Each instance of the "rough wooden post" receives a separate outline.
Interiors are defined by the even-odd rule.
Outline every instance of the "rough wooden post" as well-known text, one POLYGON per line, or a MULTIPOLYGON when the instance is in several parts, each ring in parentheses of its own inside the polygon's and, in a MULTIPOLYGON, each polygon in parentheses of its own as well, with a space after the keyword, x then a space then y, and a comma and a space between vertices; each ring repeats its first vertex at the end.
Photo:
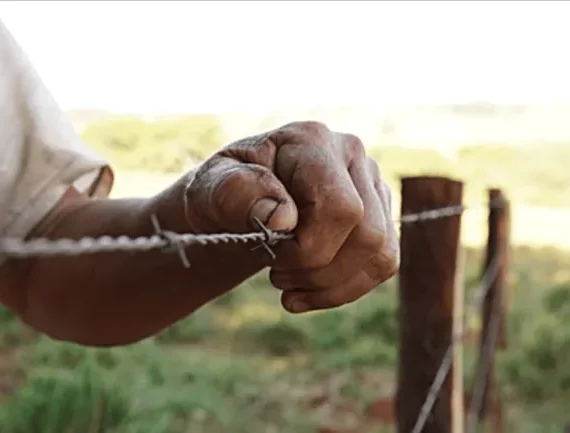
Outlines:
MULTIPOLYGON (((398 433, 410 433, 414 427, 433 381, 452 340, 457 266, 460 232, 460 214, 410 223, 401 223, 401 261, 399 283, 399 316, 400 338, 398 380, 395 406, 398 433)), ((403 215, 462 204, 463 186, 461 182, 449 178, 427 176, 402 178, 402 194, 401 211, 403 215)), ((452 426, 452 400, 453 381, 449 374, 421 433, 450 433, 452 426)))
POLYGON ((489 189, 489 196, 490 206, 488 224, 488 239, 483 270, 483 276, 494 260, 497 267, 496 275, 483 302, 482 317, 482 329, 480 335, 480 355, 476 373, 485 372, 480 409, 477 415, 481 421, 487 418, 487 413, 491 412, 493 416, 492 423, 494 432, 498 433, 502 431, 502 409, 494 378, 494 363, 497 347, 504 349, 506 345, 504 310, 505 296, 505 282, 508 265, 510 229, 510 208, 501 190, 497 189, 489 189), (498 319, 498 334, 494 345, 492 338, 485 338, 495 331, 493 321, 498 319))

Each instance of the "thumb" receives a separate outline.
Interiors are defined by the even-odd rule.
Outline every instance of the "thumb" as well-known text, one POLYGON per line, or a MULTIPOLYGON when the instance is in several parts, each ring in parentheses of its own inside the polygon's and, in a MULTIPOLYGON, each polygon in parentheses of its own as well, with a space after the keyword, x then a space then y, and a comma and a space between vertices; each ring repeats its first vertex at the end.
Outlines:
POLYGON ((274 198, 263 197, 256 201, 253 205, 250 210, 248 219, 250 223, 257 218, 268 228, 273 230, 288 231, 292 231, 295 227, 297 223, 297 210, 293 203, 292 207, 288 201, 279 201, 274 198))
POLYGON ((271 230, 291 231, 296 227, 298 219, 298 210, 293 200, 277 177, 266 167, 255 164, 246 164, 233 160, 223 159, 219 164, 209 165, 205 171, 199 170, 187 191, 189 200, 189 214, 197 213, 208 222, 207 226, 214 230, 235 232, 256 231, 260 228, 254 223, 256 217, 271 230))

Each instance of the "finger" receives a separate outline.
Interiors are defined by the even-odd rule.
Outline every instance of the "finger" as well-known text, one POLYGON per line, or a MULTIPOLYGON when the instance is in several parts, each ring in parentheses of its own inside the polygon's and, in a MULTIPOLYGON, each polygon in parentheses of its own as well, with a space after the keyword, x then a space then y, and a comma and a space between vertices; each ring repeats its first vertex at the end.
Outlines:
POLYGON ((255 217, 259 218, 266 226, 274 230, 280 230, 291 231, 296 227, 298 215, 295 203, 282 184, 269 169, 257 164, 245 164, 230 158, 221 157, 214 158, 198 170, 194 178, 186 188, 186 195, 188 202, 186 208, 186 216, 192 226, 197 225, 206 232, 223 231, 240 232, 249 231, 258 229, 253 222, 255 217))
POLYGON ((386 242, 383 249, 390 252, 389 254, 393 257, 396 273, 399 268, 400 258, 400 250, 399 239, 397 234, 396 225, 393 218, 392 207, 392 192, 390 187, 386 181, 382 179, 378 163, 373 158, 368 158, 368 165, 369 169, 374 175, 375 182, 374 183, 375 189, 378 196, 382 202, 386 220, 386 242))
MULTIPOLYGON (((297 205, 299 216, 299 222, 296 228, 294 241, 277 245, 276 250, 278 258, 274 269, 299 269, 320 268, 330 264, 353 230, 363 218, 364 206, 348 172, 345 162, 337 152, 331 152, 330 144, 323 140, 312 143, 304 142, 302 137, 288 134, 285 128, 272 138, 278 149, 277 155, 276 174, 284 184, 297 205), (288 257, 287 263, 279 261, 280 256, 288 257)), ((319 134, 330 134, 328 130, 319 131, 319 134)))
POLYGON ((296 290, 286 291, 281 294, 281 306, 291 313, 303 313, 309 311, 313 311, 339 307, 357 300, 367 293, 377 285, 375 281, 371 280, 367 273, 361 271, 349 280, 340 285, 332 287, 327 290, 312 292, 304 290, 296 290))
POLYGON ((300 288, 311 290, 322 290, 343 283, 352 277, 363 268, 368 261, 382 249, 387 236, 386 231, 387 219, 385 206, 375 188, 375 182, 380 180, 377 168, 370 166, 362 151, 357 157, 353 157, 348 170, 352 181, 363 203, 364 211, 363 219, 352 231, 344 244, 331 263, 323 268, 306 270, 284 270, 272 269, 270 276, 271 282, 278 288, 284 290, 292 290, 300 288))
POLYGON ((400 259, 400 244, 395 223, 392 218, 391 197, 391 191, 389 185, 383 180, 381 180, 375 184, 375 188, 379 196, 385 204, 384 207, 387 224, 386 225, 386 241, 383 249, 392 257, 393 265, 397 271, 399 269, 400 259))
POLYGON ((283 291, 281 298, 281 303, 286 310, 292 313, 299 313, 318 310, 334 308, 353 302, 361 298, 393 275, 395 271, 386 267, 380 253, 370 260, 360 272, 349 280, 342 284, 335 286, 323 291, 315 291, 311 292, 302 290, 283 291))
POLYGON ((391 213, 392 209, 392 197, 391 190, 387 183, 382 178, 379 165, 375 159, 368 157, 366 163, 367 163, 367 167, 371 175, 374 180, 374 187, 379 198, 382 202, 385 209, 391 213))
POLYGON ((303 290, 286 291, 281 294, 281 304, 289 313, 300 313, 333 308, 341 306, 356 300, 368 293, 375 285, 370 280, 366 274, 360 272, 356 277, 340 286, 337 286, 327 291, 308 292, 303 290))

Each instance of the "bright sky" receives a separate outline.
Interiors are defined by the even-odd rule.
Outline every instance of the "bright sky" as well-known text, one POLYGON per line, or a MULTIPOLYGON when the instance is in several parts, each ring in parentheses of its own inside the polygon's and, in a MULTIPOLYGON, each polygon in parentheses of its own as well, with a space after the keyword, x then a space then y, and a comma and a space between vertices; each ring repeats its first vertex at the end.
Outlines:
POLYGON ((1 1, 0 15, 24 48, 59 101, 66 108, 100 108, 123 111, 221 111, 237 109, 300 108, 318 105, 366 105, 380 108, 405 104, 483 100, 495 102, 570 102, 569 26, 570 2, 526 1, 428 2, 390 1, 287 1, 224 2, 220 1, 106 1, 18 2, 1 1))

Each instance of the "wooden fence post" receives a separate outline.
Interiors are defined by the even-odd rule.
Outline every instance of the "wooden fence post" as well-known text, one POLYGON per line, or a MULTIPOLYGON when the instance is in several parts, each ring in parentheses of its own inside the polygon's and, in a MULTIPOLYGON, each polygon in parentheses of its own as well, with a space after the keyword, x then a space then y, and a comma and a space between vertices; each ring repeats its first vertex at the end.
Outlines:
MULTIPOLYGON (((398 433, 410 433, 414 427, 433 381, 452 340, 452 331, 454 327, 454 303, 464 301, 455 297, 457 264, 460 234, 460 214, 410 223, 401 223, 401 258, 399 284, 399 320, 400 338, 398 380, 395 407, 398 433)), ((423 176, 402 179, 402 196, 401 209, 402 215, 462 204, 463 184, 456 180, 441 177, 423 176)), ((454 384, 449 374, 421 433, 450 433, 453 423, 452 398, 454 384)))
POLYGON ((494 372, 494 363, 497 347, 502 349, 506 348, 505 324, 505 282, 508 264, 510 232, 510 208, 501 190, 497 189, 489 189, 489 196, 490 205, 488 223, 488 239, 483 269, 483 276, 495 260, 497 266, 496 277, 492 282, 483 302, 482 315, 482 328, 480 334, 480 354, 476 372, 480 375, 482 370, 486 373, 482 385, 482 397, 480 409, 477 415, 480 421, 485 420, 489 411, 492 416, 493 432, 498 433, 502 432, 502 409, 500 399, 496 387, 494 372), (495 331, 493 321, 498 319, 498 334, 494 345, 492 340, 485 337, 495 331))

